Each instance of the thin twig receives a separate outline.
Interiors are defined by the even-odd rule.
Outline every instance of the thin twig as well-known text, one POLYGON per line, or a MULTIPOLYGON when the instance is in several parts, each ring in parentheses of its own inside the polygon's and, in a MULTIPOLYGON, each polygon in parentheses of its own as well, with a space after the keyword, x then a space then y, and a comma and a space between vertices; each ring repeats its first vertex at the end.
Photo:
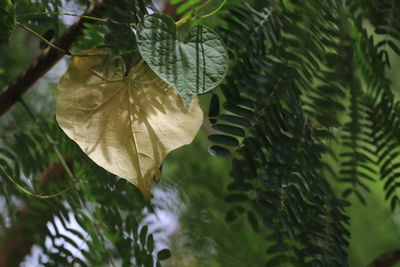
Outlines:
POLYGON ((30 196, 36 197, 42 199, 48 199, 57 197, 63 195, 67 192, 75 187, 75 184, 72 185, 61 191, 54 194, 46 195, 44 195, 33 193, 29 191, 22 186, 9 175, 4 168, 0 165, 0 170, 6 178, 10 180, 16 187, 24 193, 30 196))
POLYGON ((37 119, 35 115, 34 115, 32 111, 23 99, 21 98, 19 101, 33 121, 42 132, 42 133, 46 138, 54 150, 61 162, 64 168, 71 180, 76 184, 77 180, 73 174, 72 170, 70 168, 67 164, 55 141, 54 141, 37 119))
POLYGON ((107 22, 108 20, 106 19, 89 16, 76 14, 70 13, 51 12, 50 12, 35 12, 26 14, 20 15, 18 15, 17 18, 21 18, 34 16, 47 15, 56 15, 71 16, 83 18, 96 21, 103 22, 107 22))
POLYGON ((224 0, 215 10, 208 14, 204 15, 200 17, 202 19, 207 18, 215 14, 221 10, 223 6, 227 3, 227 0, 224 0))
POLYGON ((22 24, 17 21, 16 24, 18 26, 23 29, 32 34, 39 39, 44 42, 49 46, 67 55, 71 55, 71 53, 67 50, 61 48, 57 46, 50 42, 45 38, 38 33, 26 26, 22 24))

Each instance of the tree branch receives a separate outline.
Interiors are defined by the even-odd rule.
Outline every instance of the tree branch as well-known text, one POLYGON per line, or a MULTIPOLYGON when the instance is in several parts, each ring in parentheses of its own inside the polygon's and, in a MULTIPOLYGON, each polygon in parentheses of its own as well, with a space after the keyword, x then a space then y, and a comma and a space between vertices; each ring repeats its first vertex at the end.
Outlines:
MULTIPOLYGON (((33 84, 50 70, 65 54, 53 48, 48 47, 31 63, 29 67, 7 86, 3 89, 0 95, 0 117, 8 111, 33 84)), ((83 18, 81 18, 66 30, 61 36, 58 42, 59 47, 68 51, 72 44, 81 33, 84 28, 84 23, 94 23, 95 21, 83 18)), ((101 14, 105 4, 106 0, 99 0, 92 4, 85 13, 86 16, 95 16, 101 14)))
POLYGON ((400 262, 400 248, 399 250, 395 250, 384 254, 374 261, 371 266, 376 267, 390 267, 395 265, 400 262))

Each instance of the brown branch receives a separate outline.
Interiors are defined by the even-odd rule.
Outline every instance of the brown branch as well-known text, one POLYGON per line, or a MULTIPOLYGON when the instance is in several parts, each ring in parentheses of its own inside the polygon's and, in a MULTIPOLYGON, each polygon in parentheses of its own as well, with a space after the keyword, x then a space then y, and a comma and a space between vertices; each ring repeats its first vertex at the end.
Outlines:
POLYGON ((169 15, 173 17, 175 21, 178 21, 181 17, 181 16, 177 14, 177 8, 181 5, 179 4, 173 5, 169 2, 171 1, 167 1, 167 2, 164 7, 163 12, 164 13, 169 15))
POLYGON ((373 262, 372 266, 377 267, 390 267, 400 262, 400 250, 396 250, 386 253, 373 262))
MULTIPOLYGON (((50 47, 48 47, 33 61, 27 69, 23 72, 12 82, 1 91, 0 98, 0 117, 8 111, 32 85, 52 68, 65 54, 50 47)), ((94 23, 95 21, 83 18, 81 18, 66 30, 61 36, 58 42, 59 47, 68 51, 73 43, 82 32, 84 28, 84 23, 94 23)), ((84 15, 91 16, 95 16, 101 14, 106 0, 99 0, 90 6, 84 15)))

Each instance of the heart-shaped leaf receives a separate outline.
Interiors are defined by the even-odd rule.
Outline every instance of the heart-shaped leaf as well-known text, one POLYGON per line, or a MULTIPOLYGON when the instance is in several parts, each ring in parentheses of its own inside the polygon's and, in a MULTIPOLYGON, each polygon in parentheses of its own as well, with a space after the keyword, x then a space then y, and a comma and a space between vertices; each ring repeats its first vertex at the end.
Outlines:
POLYGON ((13 31, 14 31, 16 22, 15 17, 15 12, 11 0, 0 0, 0 45, 7 42, 10 35, 13 31))
POLYGON ((191 29, 183 41, 179 40, 175 23, 173 19, 169 16, 164 14, 157 13, 145 17, 142 23, 138 26, 136 36, 139 50, 143 58, 156 74, 171 86, 177 90, 182 97, 186 106, 189 105, 193 96, 205 93, 217 87, 222 81, 228 70, 228 54, 222 41, 216 33, 210 29, 206 27, 198 25, 191 29))
POLYGON ((139 64, 125 76, 122 64, 118 64, 118 58, 107 56, 109 50, 104 48, 84 51, 81 53, 94 55, 73 58, 70 67, 61 79, 58 86, 56 118, 59 124, 66 134, 77 143, 86 154, 96 163, 112 173, 124 178, 137 186, 148 199, 150 195, 151 183, 167 153, 183 145, 191 143, 203 122, 203 114, 195 98, 187 110, 184 106, 182 100, 176 91, 159 78, 145 63, 139 64))

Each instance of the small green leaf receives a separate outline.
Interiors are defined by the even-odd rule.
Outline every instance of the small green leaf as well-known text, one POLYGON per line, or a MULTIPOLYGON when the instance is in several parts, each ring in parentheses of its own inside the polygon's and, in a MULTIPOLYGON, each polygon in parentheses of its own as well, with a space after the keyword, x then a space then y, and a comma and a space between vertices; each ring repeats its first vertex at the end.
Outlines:
POLYGON ((224 145, 231 146, 235 147, 239 145, 239 142, 233 137, 219 134, 209 135, 208 139, 213 142, 224 145))
POLYGON ((244 130, 238 127, 230 125, 224 124, 215 124, 211 127, 217 130, 225 133, 230 134, 241 137, 244 137, 245 135, 245 134, 244 130))
POLYGON ((237 158, 233 158, 232 161, 232 175, 235 181, 235 184, 241 185, 243 182, 243 175, 241 166, 239 160, 237 158))
POLYGON ((143 226, 140 232, 140 241, 142 245, 146 244, 146 239, 148 230, 148 226, 146 225, 144 226, 143 226))
POLYGON ((224 158, 229 157, 231 156, 231 152, 227 149, 223 147, 215 145, 208 147, 208 151, 212 156, 216 157, 220 157, 224 158))
POLYGON ((228 53, 220 37, 213 31, 206 27, 198 25, 194 26, 187 34, 183 41, 178 38, 176 25, 172 17, 164 14, 157 13, 145 17, 143 21, 137 28, 136 36, 139 50, 142 57, 155 73, 167 83, 178 91, 182 98, 186 106, 189 106, 192 97, 196 95, 203 94, 217 87, 223 80, 228 70, 228 53))
POLYGON ((135 244, 134 247, 135 259, 138 266, 142 265, 143 258, 141 249, 139 245, 137 244, 135 244))
POLYGON ((11 0, 0 0, 0 45, 7 42, 10 35, 14 30, 15 28, 16 23, 15 16, 15 12, 11 0))
POLYGON ((165 260, 171 257, 171 253, 169 249, 164 249, 160 250, 157 254, 157 259, 161 261, 165 260))
POLYGON ((247 217, 249 222, 252 227, 252 228, 255 232, 259 232, 260 230, 260 229, 257 218, 256 217, 252 211, 248 211, 247 213, 247 217))
POLYGON ((253 115, 253 111, 250 110, 239 106, 228 102, 224 104, 224 108, 228 111, 233 113, 234 114, 247 118, 253 118, 254 114, 253 115))
POLYGON ((217 122, 217 118, 215 118, 219 115, 220 111, 220 103, 219 98, 217 94, 213 94, 210 102, 209 113, 209 120, 211 124, 213 124, 217 122))
POLYGON ((237 125, 242 126, 246 128, 250 128, 251 127, 251 123, 246 119, 241 117, 236 116, 227 114, 222 114, 224 115, 220 115, 219 118, 221 120, 232 123, 237 125))
POLYGON ((154 249, 154 239, 152 234, 150 234, 147 239, 147 250, 151 253, 154 249))
POLYGON ((235 220, 242 214, 246 211, 245 210, 243 207, 237 206, 233 208, 226 213, 225 220, 227 222, 231 222, 235 220))
POLYGON ((147 267, 153 267, 154 265, 154 260, 152 255, 150 254, 149 253, 146 257, 144 266, 145 265, 147 267))
POLYGON ((397 55, 400 56, 400 49, 393 41, 389 40, 388 41, 387 43, 397 55))
POLYGON ((230 202, 239 202, 248 201, 249 199, 247 195, 245 194, 241 194, 237 193, 235 194, 230 194, 225 197, 225 201, 230 202))

